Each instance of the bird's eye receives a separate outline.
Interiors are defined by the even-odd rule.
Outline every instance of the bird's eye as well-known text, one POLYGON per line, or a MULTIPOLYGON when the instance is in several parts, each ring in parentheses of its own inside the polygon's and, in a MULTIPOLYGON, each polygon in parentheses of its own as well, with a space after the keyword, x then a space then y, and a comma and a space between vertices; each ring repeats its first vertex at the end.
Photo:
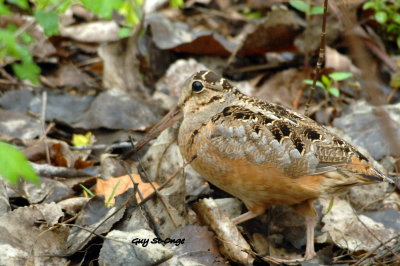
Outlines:
POLYGON ((204 85, 199 81, 194 81, 192 84, 192 91, 196 93, 199 93, 204 90, 204 85))

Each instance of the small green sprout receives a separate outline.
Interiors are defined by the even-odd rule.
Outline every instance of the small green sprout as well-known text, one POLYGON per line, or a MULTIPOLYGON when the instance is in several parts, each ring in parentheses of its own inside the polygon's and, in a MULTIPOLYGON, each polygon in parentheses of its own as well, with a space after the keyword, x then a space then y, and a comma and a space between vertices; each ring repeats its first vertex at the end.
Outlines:
POLYGON ((319 15, 323 14, 324 10, 325 9, 321 6, 312 6, 310 1, 292 0, 288 2, 292 7, 306 14, 306 16, 315 15, 319 15))
MULTIPOLYGON (((322 75, 321 77, 321 81, 316 81, 316 86, 317 86, 323 89, 326 95, 326 96, 331 95, 335 97, 339 97, 340 95, 340 91, 337 87, 332 85, 337 85, 338 82, 343 81, 352 77, 353 75, 352 73, 346 72, 335 72, 328 75, 322 75)), ((304 83, 311 85, 313 84, 313 80, 307 79, 308 80, 304 80, 304 83)))

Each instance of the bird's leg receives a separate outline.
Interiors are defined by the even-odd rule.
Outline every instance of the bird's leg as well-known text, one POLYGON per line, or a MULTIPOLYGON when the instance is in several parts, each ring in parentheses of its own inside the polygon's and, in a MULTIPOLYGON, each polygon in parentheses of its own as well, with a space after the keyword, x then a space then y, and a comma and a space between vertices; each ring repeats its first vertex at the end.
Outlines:
MULTIPOLYGON (((306 230, 306 250, 305 254, 303 258, 293 259, 284 259, 267 256, 263 257, 262 260, 277 264, 282 263, 287 263, 300 262, 312 259, 317 255, 314 249, 314 228, 317 222, 316 217, 317 214, 313 206, 314 199, 310 199, 294 206, 292 206, 297 213, 301 214, 305 218, 306 230)), ((255 212, 249 211, 231 220, 235 225, 242 223, 258 216, 255 212)))
POLYGON ((302 215, 305 219, 306 229, 306 250, 304 258, 304 260, 309 260, 315 257, 316 253, 314 247, 314 231, 316 224, 316 218, 317 214, 313 206, 313 199, 311 199, 292 207, 294 207, 295 211, 302 215))
MULTIPOLYGON (((305 254, 303 258, 295 259, 284 259, 267 256, 263 257, 262 259, 269 262, 277 264, 284 263, 290 263, 306 261, 311 259, 315 257, 316 253, 314 249, 314 228, 316 224, 316 222, 315 215, 307 215, 305 216, 306 224, 306 250, 305 254)), ((295 209, 302 214, 304 214, 304 212, 299 211, 296 207, 295 209)))
POLYGON ((315 257, 316 255, 316 253, 314 247, 314 231, 316 224, 316 220, 315 216, 307 216, 305 217, 306 225, 306 250, 304 258, 304 260, 309 260, 315 257))
POLYGON ((232 218, 232 222, 236 225, 237 225, 244 222, 256 217, 257 215, 258 217, 258 215, 250 211, 249 211, 245 213, 240 215, 239 216, 234 218, 233 220, 232 218))
POLYGON ((262 259, 273 263, 286 263, 306 261, 311 259, 315 257, 316 253, 314 249, 314 228, 316 224, 316 218, 317 214, 313 206, 314 199, 310 199, 293 206, 294 210, 305 218, 306 230, 306 250, 305 254, 303 258, 295 259, 283 259, 267 256, 262 259))

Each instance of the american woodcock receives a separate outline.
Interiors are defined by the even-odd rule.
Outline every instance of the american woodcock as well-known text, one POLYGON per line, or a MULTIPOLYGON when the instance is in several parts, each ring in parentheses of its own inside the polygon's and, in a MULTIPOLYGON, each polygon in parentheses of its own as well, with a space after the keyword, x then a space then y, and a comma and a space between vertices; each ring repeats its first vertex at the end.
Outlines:
MULTIPOLYGON (((234 219, 236 225, 264 213, 269 206, 280 204, 289 205, 306 218, 306 250, 304 259, 311 259, 316 255, 314 248, 314 231, 316 213, 313 207, 313 201, 322 195, 330 195, 342 192, 355 185, 391 180, 374 168, 369 160, 352 146, 311 119, 303 115, 276 104, 261 101, 243 94, 226 80, 209 71, 200 71, 188 79, 179 99, 178 108, 184 116, 179 130, 178 141, 181 152, 185 159, 190 162, 193 168, 214 185, 242 200, 250 211, 234 219)), ((160 131, 180 117, 177 111, 173 111, 153 132, 160 131)))

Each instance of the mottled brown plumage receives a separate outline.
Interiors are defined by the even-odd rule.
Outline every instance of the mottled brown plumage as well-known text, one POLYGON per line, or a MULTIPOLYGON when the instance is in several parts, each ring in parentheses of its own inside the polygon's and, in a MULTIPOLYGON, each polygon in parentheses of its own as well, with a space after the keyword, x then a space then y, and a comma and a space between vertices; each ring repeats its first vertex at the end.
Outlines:
POLYGON ((264 213, 269 206, 279 204, 289 205, 305 217, 307 228, 307 242, 305 260, 315 256, 313 239, 316 213, 312 205, 313 201, 323 195, 330 195, 343 192, 356 185, 390 180, 372 166, 371 162, 351 145, 329 131, 308 117, 276 104, 261 101, 243 94, 226 80, 209 71, 201 71, 190 77, 182 91, 178 106, 183 114, 183 120, 179 130, 178 141, 181 152, 188 162, 195 158, 191 164, 203 177, 218 187, 242 200, 250 211, 234 219, 234 223, 240 223, 264 213))
POLYGON ((238 217, 235 221, 240 222, 261 214, 271 205, 280 204, 291 205, 305 217, 308 226, 306 259, 312 258, 315 254, 313 246, 313 230, 315 213, 311 202, 322 195, 329 195, 345 191, 353 185, 372 183, 387 180, 385 176, 371 166, 369 160, 349 144, 309 118, 279 105, 269 103, 244 95, 226 80, 209 71, 202 71, 193 75, 187 82, 182 91, 179 105, 183 113, 183 120, 179 132, 178 140, 180 149, 187 161, 197 155, 191 166, 213 184, 242 200, 251 212, 238 217))

